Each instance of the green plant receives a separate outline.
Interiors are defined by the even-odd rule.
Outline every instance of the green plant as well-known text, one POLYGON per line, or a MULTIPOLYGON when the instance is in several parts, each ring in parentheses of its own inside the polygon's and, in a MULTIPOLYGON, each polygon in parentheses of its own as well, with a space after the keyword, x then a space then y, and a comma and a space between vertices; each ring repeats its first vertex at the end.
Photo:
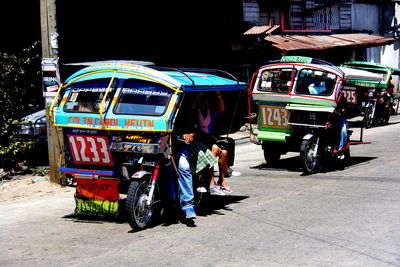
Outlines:
POLYGON ((39 42, 38 42, 16 54, 11 54, 4 52, 0 52, 0 145, 0 167, 7 169, 11 168, 20 158, 21 154, 28 149, 32 148, 34 142, 24 142, 16 141, 14 137, 16 133, 15 124, 21 118, 43 106, 43 100, 41 86, 41 73, 40 69, 39 42))
POLYGON ((38 167, 34 168, 31 168, 32 173, 37 176, 49 176, 50 172, 49 168, 47 167, 38 167))

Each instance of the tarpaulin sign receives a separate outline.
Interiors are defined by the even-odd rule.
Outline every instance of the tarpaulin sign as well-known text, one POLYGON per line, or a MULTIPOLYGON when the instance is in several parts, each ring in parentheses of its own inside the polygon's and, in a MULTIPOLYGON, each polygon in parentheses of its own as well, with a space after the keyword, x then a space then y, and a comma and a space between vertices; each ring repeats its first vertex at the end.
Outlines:
POLYGON ((57 92, 60 87, 60 79, 58 63, 58 58, 42 58, 42 64, 43 86, 43 96, 46 97, 55 97, 55 96, 57 92))
POLYGON ((85 214, 92 215, 99 214, 119 216, 119 197, 118 186, 120 182, 119 180, 105 179, 94 179, 76 178, 74 179, 77 183, 76 192, 75 196, 76 204, 75 214, 85 214))

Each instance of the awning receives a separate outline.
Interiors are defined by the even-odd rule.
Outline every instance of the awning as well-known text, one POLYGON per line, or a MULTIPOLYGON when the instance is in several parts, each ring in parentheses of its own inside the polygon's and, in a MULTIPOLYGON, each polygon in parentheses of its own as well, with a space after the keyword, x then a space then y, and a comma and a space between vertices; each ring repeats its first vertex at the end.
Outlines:
POLYGON ((269 34, 271 33, 280 27, 279 25, 273 25, 269 26, 266 25, 262 26, 254 26, 245 32, 244 35, 254 35, 265 34, 269 34))
POLYGON ((333 34, 331 35, 287 35, 283 36, 279 35, 270 35, 264 38, 267 41, 273 43, 273 45, 279 49, 284 51, 303 50, 321 50, 334 48, 339 47, 345 47, 368 46, 368 47, 384 45, 385 44, 392 43, 396 40, 393 38, 389 38, 381 36, 372 35, 364 34, 333 34))

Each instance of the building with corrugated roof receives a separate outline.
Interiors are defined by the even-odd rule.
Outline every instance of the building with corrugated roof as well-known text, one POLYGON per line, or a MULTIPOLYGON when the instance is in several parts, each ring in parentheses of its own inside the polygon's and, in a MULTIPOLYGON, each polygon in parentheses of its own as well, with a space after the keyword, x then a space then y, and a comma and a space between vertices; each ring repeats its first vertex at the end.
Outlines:
POLYGON ((257 60, 261 61, 265 57, 293 54, 307 55, 321 58, 338 64, 344 61, 357 60, 376 62, 395 67, 399 67, 399 51, 398 46, 399 30, 398 19, 400 15, 400 7, 398 1, 380 0, 376 1, 368 0, 353 0, 349 1, 343 0, 291 0, 279 1, 243 0, 243 21, 248 25, 244 33, 245 38, 242 44, 237 46, 239 50, 248 56, 249 63, 257 64, 257 60))

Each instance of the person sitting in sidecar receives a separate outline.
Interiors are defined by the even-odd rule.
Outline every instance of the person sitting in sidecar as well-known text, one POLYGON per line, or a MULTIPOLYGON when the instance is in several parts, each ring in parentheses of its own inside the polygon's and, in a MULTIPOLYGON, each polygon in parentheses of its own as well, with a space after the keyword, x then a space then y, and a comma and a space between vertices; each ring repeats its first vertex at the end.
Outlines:
POLYGON ((217 195, 223 195, 226 193, 231 193, 232 189, 228 186, 224 178, 226 174, 228 166, 227 164, 228 154, 227 150, 224 149, 217 145, 217 138, 212 134, 210 130, 210 126, 212 122, 212 113, 221 112, 225 110, 225 105, 221 95, 219 91, 216 91, 216 97, 218 98, 217 105, 213 107, 210 104, 209 95, 201 94, 198 95, 198 99, 192 107, 192 113, 193 119, 197 128, 197 136, 198 140, 211 150, 215 157, 219 157, 218 163, 219 167, 219 178, 216 184, 215 182, 214 173, 213 167, 210 171, 210 193, 217 195))
POLYGON ((325 81, 317 81, 310 83, 310 85, 308 87, 309 93, 313 95, 319 95, 326 91, 325 81))

